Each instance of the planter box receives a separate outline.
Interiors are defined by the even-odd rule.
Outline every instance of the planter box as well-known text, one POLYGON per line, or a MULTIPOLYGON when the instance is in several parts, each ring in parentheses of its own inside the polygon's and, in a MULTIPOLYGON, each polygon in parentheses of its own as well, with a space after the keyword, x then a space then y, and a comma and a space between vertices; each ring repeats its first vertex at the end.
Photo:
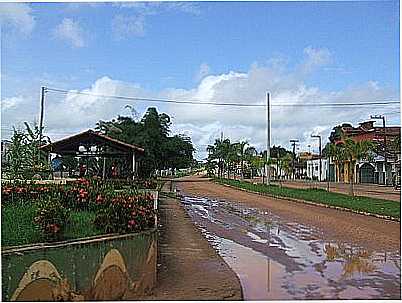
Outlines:
POLYGON ((7 248, 2 250, 2 301, 66 301, 99 300, 115 300, 134 299, 149 293, 156 284, 157 240, 157 228, 154 229, 138 233, 123 235, 106 235, 62 242, 27 245, 7 248))

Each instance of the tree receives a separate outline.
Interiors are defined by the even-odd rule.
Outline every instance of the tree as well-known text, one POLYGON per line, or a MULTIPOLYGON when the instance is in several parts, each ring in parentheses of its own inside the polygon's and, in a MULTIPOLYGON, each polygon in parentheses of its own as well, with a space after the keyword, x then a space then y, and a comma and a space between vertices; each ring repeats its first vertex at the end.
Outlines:
POLYGON ((343 145, 341 142, 340 144, 328 143, 325 148, 324 153, 326 156, 330 158, 334 162, 335 174, 335 181, 337 181, 337 177, 340 173, 340 166, 343 165, 343 164, 346 159, 345 148, 344 150, 343 145))
POLYGON ((347 138, 343 147, 345 155, 348 161, 349 167, 350 196, 354 196, 354 186, 353 188, 356 162, 365 159, 369 159, 375 146, 372 141, 362 141, 356 142, 351 139, 347 138))
POLYGON ((45 154, 40 150, 40 146, 50 143, 49 137, 45 136, 41 136, 40 128, 35 122, 32 128, 27 122, 24 122, 25 126, 25 131, 13 129, 14 131, 9 151, 9 174, 12 179, 30 179, 39 173, 43 178, 50 170, 45 154))
POLYGON ((245 149, 248 144, 248 142, 246 141, 241 141, 233 144, 233 148, 236 154, 238 160, 240 160, 241 164, 241 179, 245 178, 244 177, 244 169, 245 153, 245 149))
POLYGON ((170 136, 171 119, 166 113, 159 114, 155 107, 149 107, 140 121, 136 121, 131 117, 119 116, 116 120, 106 121, 99 121, 97 124, 97 129, 107 135, 118 140, 143 147, 145 151, 140 163, 139 172, 140 177, 149 177, 153 175, 155 171, 170 168, 175 169, 186 168, 194 164, 193 153, 195 150, 189 137, 182 135, 178 135, 170 136))
POLYGON ((255 147, 251 146, 247 146, 244 152, 245 158, 245 160, 248 165, 250 171, 250 175, 251 179, 253 179, 254 173, 255 170, 259 169, 259 163, 260 157, 258 157, 258 153, 255 147))

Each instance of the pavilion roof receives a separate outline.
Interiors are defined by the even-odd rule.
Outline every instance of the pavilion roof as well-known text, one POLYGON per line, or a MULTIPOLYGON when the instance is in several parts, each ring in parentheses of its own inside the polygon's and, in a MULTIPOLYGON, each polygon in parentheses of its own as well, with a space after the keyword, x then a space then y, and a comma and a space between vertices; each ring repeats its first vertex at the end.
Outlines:
POLYGON ((144 154, 144 149, 138 146, 121 141, 110 137, 90 129, 89 130, 73 135, 51 143, 41 146, 41 149, 48 152, 53 152, 58 153, 78 151, 80 145, 97 145, 101 144, 109 146, 116 149, 120 151, 129 153, 134 151, 134 152, 144 154))

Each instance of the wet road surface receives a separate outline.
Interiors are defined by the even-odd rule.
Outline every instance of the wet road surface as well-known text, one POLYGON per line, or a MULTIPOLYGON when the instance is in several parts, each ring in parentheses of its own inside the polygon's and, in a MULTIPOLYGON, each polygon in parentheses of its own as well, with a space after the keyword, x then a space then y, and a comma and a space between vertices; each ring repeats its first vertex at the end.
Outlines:
POLYGON ((276 300, 293 299, 297 300, 316 299, 400 299, 400 252, 387 248, 374 250, 348 242, 336 241, 328 241, 318 228, 284 220, 265 207, 253 207, 237 202, 221 200, 213 200, 203 197, 184 196, 182 202, 193 221, 201 229, 203 234, 239 277, 243 288, 245 300, 276 300))

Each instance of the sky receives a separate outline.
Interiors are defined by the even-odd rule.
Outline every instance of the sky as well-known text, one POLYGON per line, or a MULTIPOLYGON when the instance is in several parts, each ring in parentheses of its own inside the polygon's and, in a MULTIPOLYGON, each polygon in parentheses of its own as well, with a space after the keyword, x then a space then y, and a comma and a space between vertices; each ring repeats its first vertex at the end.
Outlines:
MULTIPOLYGON (((24 121, 31 122, 38 119, 41 86, 96 94, 169 99, 219 103, 223 102, 265 104, 267 91, 271 96, 272 111, 271 127, 272 145, 280 145, 290 149, 290 139, 300 140, 299 151, 306 150, 310 143, 314 152, 318 152, 317 140, 309 138, 312 133, 321 135, 325 144, 333 126, 347 122, 356 125, 374 114, 385 114, 389 125, 400 125, 400 105, 343 108, 291 107, 277 106, 284 103, 327 103, 400 101, 399 24, 399 1, 320 2, 158 2, 70 3, 0 3, 1 45, 1 138, 10 138, 13 126, 22 127, 24 121)), ((141 117, 150 105, 172 117, 172 134, 182 133, 190 136, 196 148, 196 159, 204 159, 206 146, 221 136, 221 132, 233 141, 246 140, 260 150, 266 147, 266 110, 262 107, 250 108, 220 107, 209 105, 168 104, 108 99, 83 95, 48 92, 45 99, 45 133, 54 140, 94 127, 97 121, 132 115, 125 105, 132 105, 141 117)))

